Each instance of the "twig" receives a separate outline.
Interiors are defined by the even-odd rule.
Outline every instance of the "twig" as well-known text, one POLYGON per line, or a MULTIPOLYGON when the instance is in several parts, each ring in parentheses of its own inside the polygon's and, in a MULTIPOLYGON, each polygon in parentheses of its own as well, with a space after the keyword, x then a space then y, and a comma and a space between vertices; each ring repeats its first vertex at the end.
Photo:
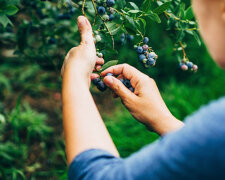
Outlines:
POLYGON ((84 10, 85 5, 86 1, 87 0, 83 0, 82 7, 82 14, 86 17, 87 17, 84 10))
POLYGON ((186 58, 186 54, 185 49, 181 41, 179 41, 179 43, 182 49, 184 58, 186 58))

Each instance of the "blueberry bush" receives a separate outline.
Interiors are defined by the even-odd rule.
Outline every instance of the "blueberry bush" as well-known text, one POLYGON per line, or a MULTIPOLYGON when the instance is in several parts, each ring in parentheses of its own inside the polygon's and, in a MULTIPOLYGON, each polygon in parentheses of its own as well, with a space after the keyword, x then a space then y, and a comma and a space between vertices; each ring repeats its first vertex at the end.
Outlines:
MULTIPOLYGON (((170 110, 176 117, 183 120, 185 116, 195 111, 204 104, 225 94, 219 85, 225 83, 224 72, 217 68, 210 58, 198 33, 198 29, 189 0, 146 0, 142 1, 134 0, 13 0, 0 0, 0 179, 67 179, 67 169, 62 129, 60 92, 61 86, 60 70, 64 57, 68 50, 81 42, 75 19, 80 15, 86 16, 91 21, 98 57, 104 57, 106 62, 96 74, 117 63, 128 63, 155 79, 170 110)), ((93 95, 109 131, 122 157, 126 157, 147 144, 152 142, 158 138, 156 134, 147 132, 143 125, 137 123, 125 109, 118 100, 113 100, 109 91, 100 94, 98 90, 103 91, 107 89, 101 78, 94 80, 91 89, 93 95)), ((125 79, 121 79, 124 85, 133 92, 134 90, 129 81, 125 79)), ((106 74, 110 77, 114 74, 106 74)))

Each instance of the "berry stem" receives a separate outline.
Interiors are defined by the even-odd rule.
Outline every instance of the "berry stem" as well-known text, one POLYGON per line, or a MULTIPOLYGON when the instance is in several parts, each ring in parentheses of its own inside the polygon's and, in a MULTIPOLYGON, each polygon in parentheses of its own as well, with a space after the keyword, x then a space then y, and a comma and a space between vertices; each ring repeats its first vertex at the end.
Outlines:
POLYGON ((85 5, 86 1, 87 0, 83 0, 82 7, 82 14, 86 17, 87 17, 84 10, 85 5))
POLYGON ((186 58, 186 54, 185 49, 181 41, 179 41, 179 43, 182 49, 184 58, 186 58))

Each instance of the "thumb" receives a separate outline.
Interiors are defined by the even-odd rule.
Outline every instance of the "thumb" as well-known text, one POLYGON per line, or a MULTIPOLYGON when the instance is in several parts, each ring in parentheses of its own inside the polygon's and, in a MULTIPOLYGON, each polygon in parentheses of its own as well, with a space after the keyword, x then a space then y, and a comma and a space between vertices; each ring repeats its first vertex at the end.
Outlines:
POLYGON ((77 20, 78 28, 81 35, 81 44, 93 44, 94 46, 94 42, 92 29, 91 25, 87 18, 83 16, 79 16, 77 20))
POLYGON ((116 93, 122 100, 132 98, 135 96, 127 87, 125 87, 123 83, 118 79, 112 76, 106 76, 104 79, 104 83, 116 93))

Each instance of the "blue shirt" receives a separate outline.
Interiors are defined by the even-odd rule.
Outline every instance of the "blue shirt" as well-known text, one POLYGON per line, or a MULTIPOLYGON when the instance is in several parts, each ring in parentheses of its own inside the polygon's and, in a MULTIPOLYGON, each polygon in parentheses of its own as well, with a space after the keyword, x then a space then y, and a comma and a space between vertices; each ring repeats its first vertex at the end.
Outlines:
POLYGON ((76 157, 69 167, 69 180, 152 180, 225 180, 225 97, 219 100, 211 103, 207 106, 203 107, 191 116, 187 118, 185 127, 175 132, 169 133, 162 137, 154 143, 147 146, 125 159, 115 157, 111 154, 105 151, 98 149, 91 149, 82 153, 76 157))

